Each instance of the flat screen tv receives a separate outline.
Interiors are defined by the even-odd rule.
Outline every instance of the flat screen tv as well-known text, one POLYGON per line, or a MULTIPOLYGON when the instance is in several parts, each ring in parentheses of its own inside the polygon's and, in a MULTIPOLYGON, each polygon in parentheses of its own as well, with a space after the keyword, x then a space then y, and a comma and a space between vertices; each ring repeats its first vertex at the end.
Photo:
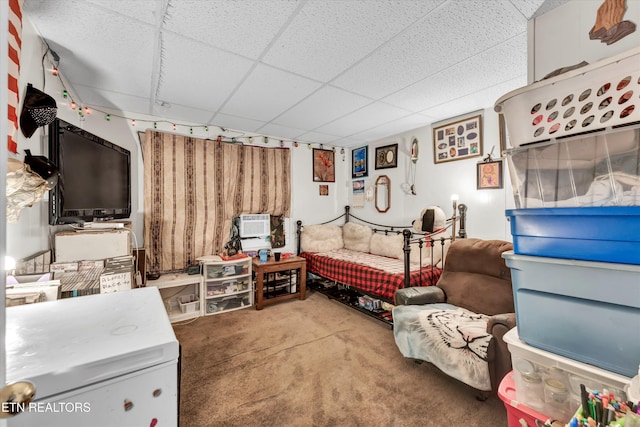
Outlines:
POLYGON ((131 160, 130 151, 57 118, 49 127, 49 158, 59 169, 59 182, 50 192, 49 209, 49 221, 50 225, 129 218, 131 211, 131 160))

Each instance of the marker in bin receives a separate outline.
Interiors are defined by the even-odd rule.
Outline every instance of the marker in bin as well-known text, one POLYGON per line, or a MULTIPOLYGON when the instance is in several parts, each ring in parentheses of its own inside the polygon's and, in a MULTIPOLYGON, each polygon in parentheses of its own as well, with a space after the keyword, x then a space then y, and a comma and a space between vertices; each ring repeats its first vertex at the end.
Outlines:
POLYGON ((596 390, 590 393, 586 389, 585 385, 581 383, 581 406, 576 414, 568 425, 568 427, 640 427, 640 405, 636 402, 617 400, 616 397, 605 389, 601 393, 596 390))

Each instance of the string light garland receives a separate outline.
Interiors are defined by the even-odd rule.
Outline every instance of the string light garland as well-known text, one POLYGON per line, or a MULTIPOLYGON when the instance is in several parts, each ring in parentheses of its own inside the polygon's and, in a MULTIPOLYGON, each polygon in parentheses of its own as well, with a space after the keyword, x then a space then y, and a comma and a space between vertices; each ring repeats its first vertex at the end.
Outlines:
MULTIPOLYGON (((68 91, 58 68, 59 57, 48 45, 43 39, 42 41, 46 48, 45 53, 42 58, 43 73, 45 69, 44 59, 49 52, 55 61, 55 62, 50 70, 52 75, 58 78, 59 82, 63 89, 61 94, 63 99, 68 100, 69 109, 74 110, 78 109, 79 120, 83 120, 94 111, 103 114, 104 120, 110 122, 112 117, 114 117, 129 121, 132 127, 136 127, 138 122, 152 124, 153 129, 158 129, 159 123, 169 124, 173 131, 177 130, 178 126, 189 129, 189 134, 193 135, 195 129, 203 129, 207 134, 211 125, 195 125, 179 123, 175 123, 167 120, 150 120, 109 113, 98 108, 85 105, 78 106, 71 92, 68 91)), ((264 144, 269 144, 270 140, 270 136, 262 135, 244 136, 244 132, 228 129, 218 125, 212 125, 218 128, 223 132, 235 132, 241 135, 223 139, 223 135, 217 135, 216 142, 241 143, 243 140, 252 145, 255 137, 262 137, 264 144)), ((285 147, 285 141, 289 142, 293 147, 298 148, 300 144, 306 145, 309 150, 316 144, 323 150, 325 144, 320 143, 300 142, 296 140, 291 140, 279 139, 279 147, 285 147)), ((329 146, 335 152, 337 147, 329 146)), ((340 153, 344 153, 344 148, 342 148, 340 153)))

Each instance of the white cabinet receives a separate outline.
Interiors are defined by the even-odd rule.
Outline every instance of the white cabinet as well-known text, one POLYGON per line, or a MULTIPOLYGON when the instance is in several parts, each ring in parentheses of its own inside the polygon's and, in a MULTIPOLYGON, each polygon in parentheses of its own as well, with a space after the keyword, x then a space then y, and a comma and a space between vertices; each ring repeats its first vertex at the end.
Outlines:
POLYGON ((132 254, 130 229, 104 230, 95 231, 95 229, 92 231, 63 231, 55 234, 55 258, 56 262, 69 262, 85 260, 97 260, 128 255, 132 254))
POLYGON ((250 256, 231 260, 223 260, 217 257, 200 257, 202 277, 203 315, 218 314, 224 312, 253 306, 252 260, 250 256))
POLYGON ((126 291, 92 295, 6 308, 6 378, 8 383, 26 380, 32 382, 36 388, 34 400, 25 408, 25 412, 0 424, 12 427, 57 427, 80 426, 104 427, 117 426, 143 426, 174 427, 178 425, 178 377, 179 343, 166 316, 159 290, 150 286, 126 291))
POLYGON ((177 274, 163 274, 158 280, 147 280, 147 286, 156 286, 159 290, 171 323, 199 317, 202 313, 202 300, 201 296, 202 276, 198 274, 190 275, 185 273, 177 274))

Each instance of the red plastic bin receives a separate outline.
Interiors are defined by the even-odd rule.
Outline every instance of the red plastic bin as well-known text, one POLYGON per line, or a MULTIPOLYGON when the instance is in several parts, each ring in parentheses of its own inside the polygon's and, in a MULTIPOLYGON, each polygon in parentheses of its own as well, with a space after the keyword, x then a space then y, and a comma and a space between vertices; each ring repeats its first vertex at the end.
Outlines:
POLYGON ((524 405, 516 400, 516 391, 513 376, 513 370, 504 377, 499 386, 498 394, 504 403, 507 413, 508 427, 522 427, 521 419, 525 421, 528 427, 536 427, 536 419, 543 423, 550 418, 524 405))

